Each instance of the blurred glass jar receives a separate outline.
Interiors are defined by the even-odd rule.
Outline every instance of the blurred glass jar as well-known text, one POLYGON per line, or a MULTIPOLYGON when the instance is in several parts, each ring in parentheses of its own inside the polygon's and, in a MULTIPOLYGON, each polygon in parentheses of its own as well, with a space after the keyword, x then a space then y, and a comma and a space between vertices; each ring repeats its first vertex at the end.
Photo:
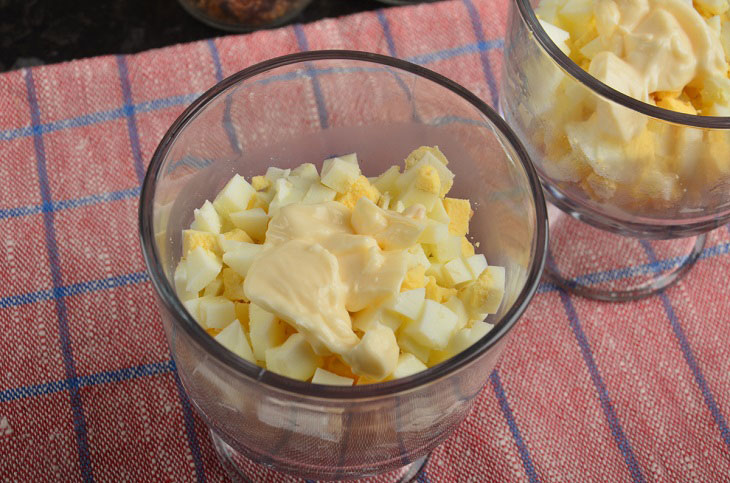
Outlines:
POLYGON ((231 31, 249 31, 257 29, 277 26, 285 23, 300 13, 313 0, 178 0, 184 9, 199 20, 214 27, 231 31))
POLYGON ((439 1, 441 0, 378 0, 382 3, 383 3, 391 5, 409 5, 421 3, 429 3, 439 1))

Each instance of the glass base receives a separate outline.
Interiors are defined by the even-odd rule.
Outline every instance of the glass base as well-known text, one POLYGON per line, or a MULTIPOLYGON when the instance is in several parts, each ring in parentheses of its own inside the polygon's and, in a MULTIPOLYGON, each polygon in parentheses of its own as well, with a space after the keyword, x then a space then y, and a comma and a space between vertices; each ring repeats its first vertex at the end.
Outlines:
POLYGON ((548 209, 550 228, 550 248, 544 274, 548 281, 566 290, 587 298, 605 301, 627 301, 640 299, 656 293, 675 283, 691 269, 705 246, 706 235, 666 240, 648 240, 619 235, 592 227, 588 224, 578 220, 549 204, 548 209))
MULTIPOLYGON (((270 482, 284 482, 289 483, 310 482, 315 480, 308 480, 284 473, 279 472, 269 466, 257 463, 247 458, 235 450, 212 431, 209 432, 218 458, 230 479, 235 483, 249 483, 265 481, 270 482)), ((405 483, 414 482, 426 468, 430 454, 428 454, 408 465, 393 471, 375 476, 351 479, 348 481, 367 483, 371 482, 386 483, 405 483)))

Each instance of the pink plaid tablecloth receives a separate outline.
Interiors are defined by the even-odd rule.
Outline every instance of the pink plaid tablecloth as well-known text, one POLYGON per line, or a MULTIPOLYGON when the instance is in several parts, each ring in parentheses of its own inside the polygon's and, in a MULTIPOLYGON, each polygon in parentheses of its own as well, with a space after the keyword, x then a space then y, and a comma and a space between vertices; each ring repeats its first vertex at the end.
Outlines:
MULTIPOLYGON (((180 389, 137 240, 137 202, 145 167, 162 135, 188 103, 225 76, 270 57, 307 49, 338 48, 371 50, 404 58, 448 75, 493 105, 496 99, 508 0, 465 0, 385 10, 251 34, 226 37, 127 56, 109 56, 0 74, 0 427, 0 481, 81 480, 224 480, 205 428, 180 389)), ((702 258, 688 276, 663 295, 635 303, 611 305, 577 298, 544 284, 515 331, 500 366, 494 371, 466 422, 434 454, 421 481, 730 481, 730 362, 727 333, 730 316, 727 276, 730 272, 730 234, 726 226, 713 232, 702 258)))

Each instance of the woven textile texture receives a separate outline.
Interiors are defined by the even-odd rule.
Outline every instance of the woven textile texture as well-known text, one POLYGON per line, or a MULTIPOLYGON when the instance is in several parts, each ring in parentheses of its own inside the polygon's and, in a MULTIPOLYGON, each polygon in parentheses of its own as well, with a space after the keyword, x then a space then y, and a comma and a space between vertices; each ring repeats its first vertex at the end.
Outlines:
MULTIPOLYGON (((223 77, 273 56, 310 49, 339 48, 374 51, 410 60, 453 78, 492 105, 496 103, 508 0, 463 0, 389 9, 239 36, 231 36, 127 56, 108 56, 0 74, 0 357, 0 481, 221 481, 225 478, 203 424, 183 394, 170 355, 138 244, 137 203, 145 167, 162 135, 187 104, 223 77)), ((730 270, 730 231, 725 226, 712 233, 701 259, 687 277, 662 295, 627 304, 607 304, 578 299, 544 283, 515 330, 499 367, 492 373, 470 416, 450 439, 434 452, 422 481, 730 481, 730 357, 727 331, 730 309, 726 278, 730 270)), ((648 252, 644 264, 656 263, 648 252)))

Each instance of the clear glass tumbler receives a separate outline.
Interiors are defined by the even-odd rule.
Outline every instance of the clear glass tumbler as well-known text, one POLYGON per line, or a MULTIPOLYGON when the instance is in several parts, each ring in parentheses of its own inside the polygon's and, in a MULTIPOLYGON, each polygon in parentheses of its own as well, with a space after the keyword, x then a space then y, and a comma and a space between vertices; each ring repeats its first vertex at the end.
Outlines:
POLYGON ((567 289, 591 298, 612 301, 632 300, 650 295, 674 283, 693 266, 705 245, 706 233, 730 221, 730 117, 705 117, 670 111, 629 97, 599 81, 573 62, 554 44, 540 24, 533 9, 540 1, 511 0, 505 44, 500 106, 506 120, 525 144, 540 176, 548 199, 557 209, 550 211, 550 253, 545 272, 552 281, 567 289), (627 140, 614 144, 596 141, 595 132, 620 132, 627 140))
POLYGON ((273 477, 273 470, 312 479, 347 479, 389 472, 394 476, 412 475, 428 454, 461 423, 496 363, 509 333, 531 299, 541 275, 547 242, 546 209, 538 178, 522 146, 503 120, 473 94, 438 74, 406 62, 373 54, 345 51, 321 51, 286 56, 255 65, 222 81, 197 100, 177 119, 162 140, 150 164, 141 194, 140 225, 143 253, 156 291, 168 341, 186 393, 208 426, 222 462, 236 479, 257 481, 273 477), (235 172, 247 177, 264 173, 269 166, 293 167, 303 162, 319 162, 334 155, 357 152, 364 174, 372 176, 403 160, 412 149, 422 145, 438 145, 448 157, 456 177, 451 196, 471 199, 475 211, 469 235, 492 264, 506 267, 507 291, 499 313, 489 317, 496 327, 480 341, 456 357, 417 375, 384 383, 351 387, 326 386, 296 381, 265 370, 225 350, 192 319, 174 293, 171 276, 181 254, 181 230, 190 226, 193 210, 215 194, 235 172))

